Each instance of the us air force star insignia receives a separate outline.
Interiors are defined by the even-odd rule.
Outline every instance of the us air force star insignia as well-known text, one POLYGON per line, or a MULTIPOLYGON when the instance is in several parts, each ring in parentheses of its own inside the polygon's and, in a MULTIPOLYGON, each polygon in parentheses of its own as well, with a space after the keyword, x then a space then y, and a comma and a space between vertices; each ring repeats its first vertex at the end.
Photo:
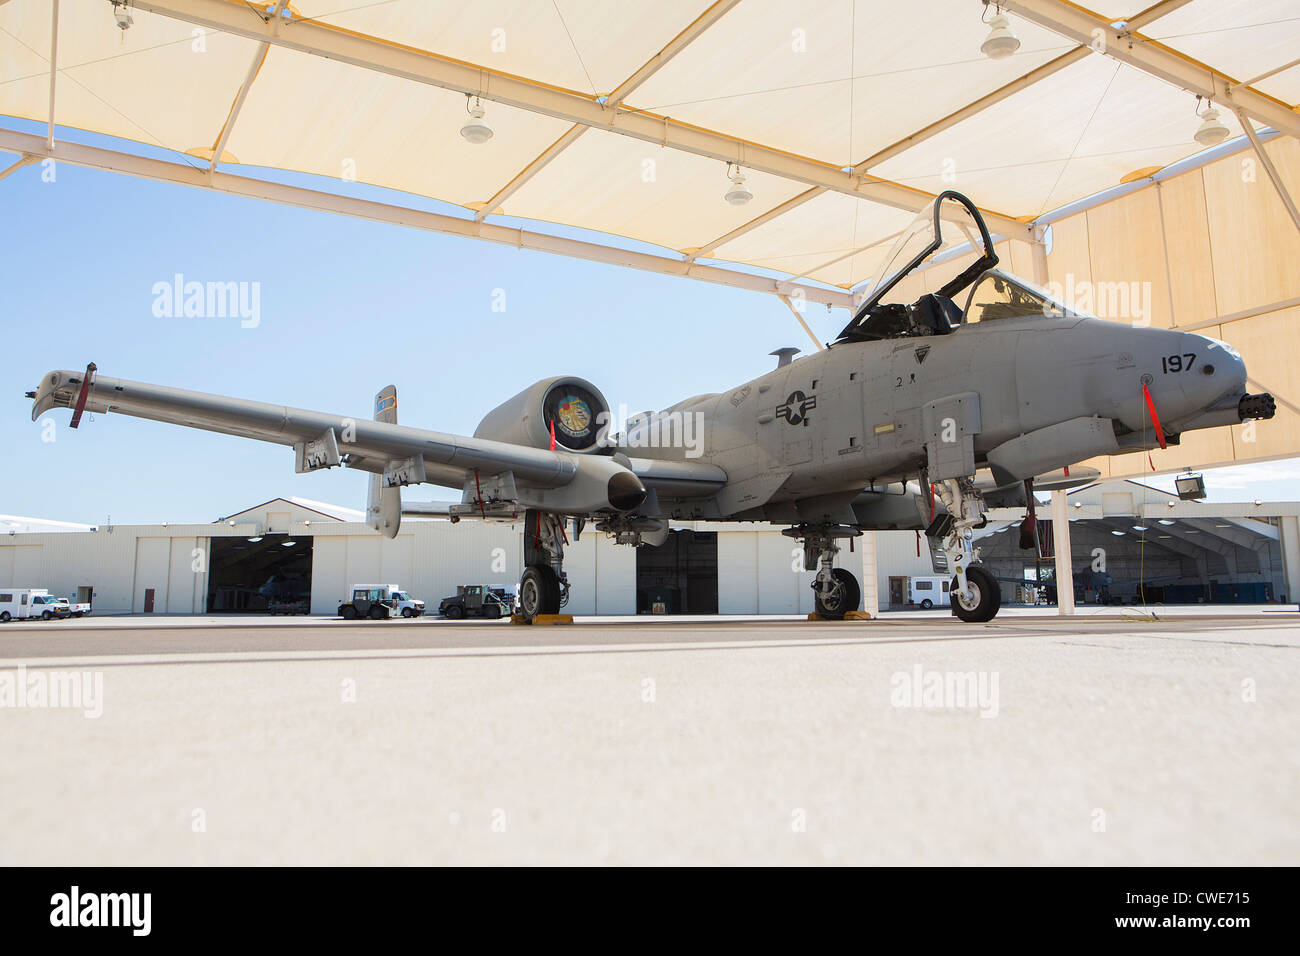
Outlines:
POLYGON ((803 424, 807 428, 808 422, 808 412, 817 406, 817 396, 806 396, 802 391, 796 390, 789 395, 785 403, 777 407, 776 412, 777 417, 784 418, 791 425, 803 424))
POLYGON ((930 350, 930 346, 927 345, 918 347, 914 353, 917 364, 920 364, 924 362, 930 350))

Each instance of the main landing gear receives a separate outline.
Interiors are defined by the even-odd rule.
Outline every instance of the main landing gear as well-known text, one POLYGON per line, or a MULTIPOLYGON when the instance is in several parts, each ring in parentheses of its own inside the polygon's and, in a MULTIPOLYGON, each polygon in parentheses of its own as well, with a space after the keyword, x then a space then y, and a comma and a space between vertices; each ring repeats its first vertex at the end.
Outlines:
POLYGON ((862 533, 860 529, 842 525, 801 525, 783 530, 783 534, 801 541, 804 552, 804 569, 816 568, 816 576, 812 584, 816 612, 822 617, 840 621, 850 612, 859 610, 861 605, 861 589, 857 578, 846 569, 833 567, 834 556, 839 552, 838 539, 857 537, 862 533))
POLYGON ((929 536, 942 538, 940 546, 947 558, 949 568, 955 572, 950 588, 950 600, 953 613, 965 622, 987 622, 997 614, 1001 604, 1000 587, 995 577, 982 567, 973 566, 979 557, 979 549, 973 546, 973 529, 986 523, 983 500, 970 478, 938 480, 934 486, 948 513, 935 521, 927 531, 929 536))
POLYGON ((523 557, 524 571, 518 587, 519 612, 530 624, 537 616, 558 614, 569 598, 569 583, 563 569, 563 548, 567 540, 562 517, 529 509, 525 514, 525 526, 523 544, 523 557))

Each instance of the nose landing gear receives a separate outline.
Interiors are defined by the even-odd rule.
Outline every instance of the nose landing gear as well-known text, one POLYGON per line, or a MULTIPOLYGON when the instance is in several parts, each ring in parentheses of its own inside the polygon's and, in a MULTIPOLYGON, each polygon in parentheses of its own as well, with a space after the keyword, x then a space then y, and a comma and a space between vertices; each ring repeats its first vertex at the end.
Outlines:
POLYGON ((955 572, 950 588, 950 600, 953 613, 965 622, 986 622, 996 616, 1000 607, 1000 587, 996 579, 985 569, 973 566, 979 557, 979 549, 973 546, 973 529, 986 523, 984 501, 969 477, 936 481, 935 488, 949 514, 932 526, 928 533, 942 536, 941 549, 947 558, 949 568, 955 572))

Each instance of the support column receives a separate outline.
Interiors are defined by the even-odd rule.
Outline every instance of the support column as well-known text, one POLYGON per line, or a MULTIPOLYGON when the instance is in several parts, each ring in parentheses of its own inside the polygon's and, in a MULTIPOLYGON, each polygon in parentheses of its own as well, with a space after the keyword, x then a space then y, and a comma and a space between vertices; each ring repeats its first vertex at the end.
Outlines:
POLYGON ((861 586, 863 610, 870 614, 873 619, 879 615, 879 596, 876 539, 876 531, 865 531, 855 542, 861 549, 861 586))
POLYGON ((1283 561, 1285 594, 1289 604, 1300 605, 1300 518, 1293 516, 1284 516, 1279 519, 1280 547, 1283 561))
POLYGON ((1067 500, 1066 492, 1061 489, 1051 492, 1051 510, 1053 526, 1053 535, 1058 611, 1061 616, 1072 616, 1075 611, 1073 584, 1073 570, 1067 500))

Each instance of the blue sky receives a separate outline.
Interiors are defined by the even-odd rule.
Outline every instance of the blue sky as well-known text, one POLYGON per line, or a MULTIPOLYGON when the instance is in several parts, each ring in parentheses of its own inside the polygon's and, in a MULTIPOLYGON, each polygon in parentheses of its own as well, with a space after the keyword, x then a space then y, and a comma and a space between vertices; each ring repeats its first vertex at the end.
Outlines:
MULTIPOLYGON (((8 455, 0 480, 0 513, 95 523, 206 522, 269 498, 294 495, 361 507, 366 477, 344 470, 296 476, 291 449, 125 417, 97 416, 73 432, 66 411, 53 412, 56 440, 45 443, 24 396, 50 368, 80 369, 93 360, 104 374, 369 418, 372 396, 383 384, 397 384, 403 423, 470 435, 484 413, 530 383, 553 374, 577 374, 596 383, 615 407, 624 402, 633 411, 663 407, 690 395, 728 388, 768 370, 773 348, 810 345, 783 302, 771 296, 74 167, 63 163, 47 183, 38 164, 0 181, 7 244, 0 262, 6 361, 0 367, 0 437, 8 455), (187 280, 260 283, 260 325, 244 329, 237 318, 155 317, 153 286, 179 273, 187 280), (505 290, 505 312, 492 311, 496 289, 505 290)), ((1293 498, 1300 468, 1292 461, 1207 478, 1213 498, 1293 498)), ((810 305, 805 316, 821 339, 830 339, 847 319, 845 312, 810 305)), ((333 188, 396 202, 377 189, 338 183, 333 188)), ((448 498, 453 493, 428 485, 409 494, 413 498, 448 498)))
MULTIPOLYGON (((89 522, 208 521, 271 497, 295 495, 361 507, 366 476, 338 469, 326 474, 295 475, 292 449, 125 417, 97 416, 75 432, 66 428, 69 412, 55 411, 56 441, 46 444, 23 396, 51 368, 83 369, 92 360, 103 374, 370 418, 373 394, 389 382, 398 386, 403 423, 470 435, 485 412, 539 378, 572 373, 592 380, 612 402, 638 412, 743 382, 773 366, 767 353, 781 346, 811 347, 784 303, 772 296, 63 165, 44 183, 40 165, 26 167, 0 183, 8 241, 0 265, 8 359, 0 370, 0 439, 12 456, 0 479, 0 513, 89 522), (260 282, 260 326, 245 329, 236 318, 155 318, 153 285, 178 273, 188 280, 260 282), (492 311, 495 289, 505 291, 505 312, 492 311)), ((824 340, 834 336, 848 316, 810 305, 805 317, 824 340)), ((412 498, 454 498, 454 494, 429 485, 409 493, 412 498)), ((358 195, 410 202, 367 187, 338 183, 358 195)))

